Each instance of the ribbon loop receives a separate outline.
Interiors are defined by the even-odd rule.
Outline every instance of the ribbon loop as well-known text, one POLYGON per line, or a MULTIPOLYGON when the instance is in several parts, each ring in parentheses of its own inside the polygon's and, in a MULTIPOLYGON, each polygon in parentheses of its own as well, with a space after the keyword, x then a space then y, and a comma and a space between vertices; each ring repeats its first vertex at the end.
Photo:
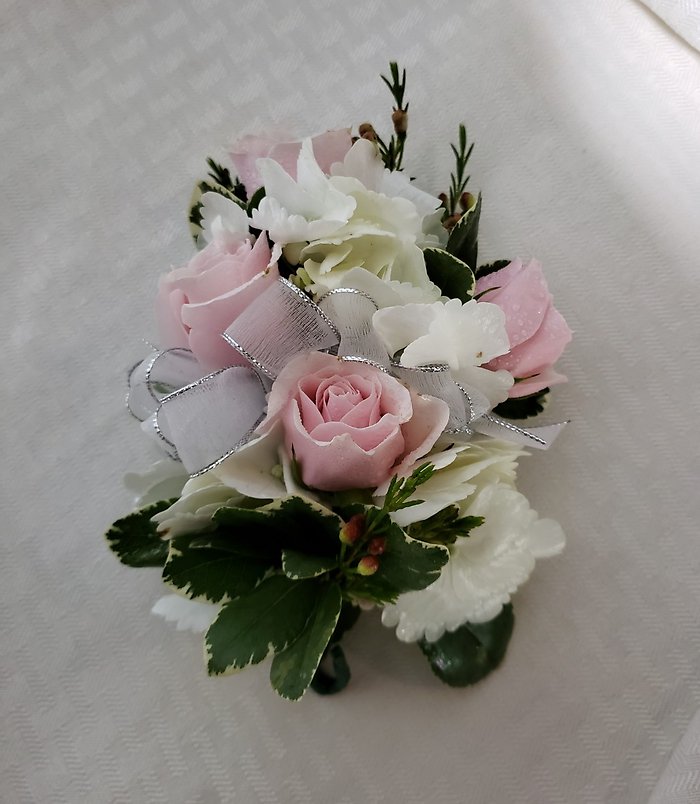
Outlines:
POLYGON ((163 398, 178 389, 193 382, 201 376, 201 368, 191 351, 183 348, 175 348, 162 351, 154 350, 142 361, 133 367, 128 378, 127 408, 134 417, 143 422, 153 415, 163 398))
POLYGON ((163 399, 155 415, 155 430, 166 443, 175 446, 179 458, 191 476, 199 475, 216 466, 246 443, 264 416, 265 392, 259 376, 251 369, 244 367, 231 367, 206 376, 174 392, 163 399))
POLYGON ((329 349, 337 345, 340 339, 340 334, 336 326, 305 293, 285 279, 279 279, 255 300, 229 327, 223 334, 224 339, 241 353, 248 361, 269 378, 274 379, 289 361, 299 353, 329 349))
POLYGON ((373 299, 362 291, 352 288, 339 288, 330 291, 318 301, 319 310, 329 317, 339 332, 340 338, 337 354, 341 357, 360 357, 370 363, 385 369, 389 367, 389 358, 386 348, 373 329, 372 316, 378 309, 373 299))

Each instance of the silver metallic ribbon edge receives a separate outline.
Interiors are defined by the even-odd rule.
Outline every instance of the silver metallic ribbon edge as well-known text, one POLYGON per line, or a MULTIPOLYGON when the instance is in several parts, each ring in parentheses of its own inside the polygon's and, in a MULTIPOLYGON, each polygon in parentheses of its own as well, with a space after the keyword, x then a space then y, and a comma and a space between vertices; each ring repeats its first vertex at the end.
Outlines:
MULTIPOLYGON (((472 394, 477 392, 462 385, 450 376, 451 380, 461 393, 465 403, 465 424, 444 431, 446 435, 452 435, 468 440, 475 432, 544 450, 549 448, 568 421, 525 429, 488 411, 475 417, 472 394)), ((145 372, 147 388, 157 405, 151 419, 156 434, 166 447, 166 451, 178 460, 177 447, 163 434, 158 422, 158 416, 163 406, 194 387, 205 387, 212 379, 228 369, 223 369, 204 376, 163 397, 158 397, 151 386, 151 374, 156 361, 169 353, 190 351, 183 349, 168 349, 146 359, 151 361, 145 372)), ((363 295, 377 309, 376 303, 366 292, 353 288, 336 288, 320 297, 318 305, 300 289, 284 278, 277 281, 304 305, 308 305, 324 323, 338 337, 338 343, 333 347, 318 350, 332 354, 336 352, 342 337, 339 329, 319 305, 325 299, 331 296, 345 294, 363 295)), ((360 354, 348 354, 339 356, 342 361, 364 363, 391 375, 391 368, 400 369, 404 372, 436 373, 450 372, 449 367, 443 364, 431 364, 415 367, 407 367, 391 360, 386 367, 360 354)), ((241 343, 226 332, 221 336, 253 366, 250 370, 260 380, 263 390, 267 389, 265 381, 274 380, 276 375, 268 369, 241 343)), ((257 421, 236 444, 228 448, 212 462, 192 473, 190 477, 196 477, 219 465, 249 441, 265 415, 264 407, 257 421)), ((133 375, 140 364, 136 364, 129 372, 129 381, 133 375)), ((127 406, 132 415, 137 416, 132 411, 127 394, 127 406)))

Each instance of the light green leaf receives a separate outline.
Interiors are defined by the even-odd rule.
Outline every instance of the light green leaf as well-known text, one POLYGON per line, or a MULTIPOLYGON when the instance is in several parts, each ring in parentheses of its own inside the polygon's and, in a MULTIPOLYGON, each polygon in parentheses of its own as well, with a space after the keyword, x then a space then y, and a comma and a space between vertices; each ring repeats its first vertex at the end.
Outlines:
POLYGON ((282 550, 282 569, 285 575, 293 580, 317 577, 337 567, 339 562, 336 557, 329 557, 309 555, 295 550, 282 550))
POLYGON ((472 298, 475 282, 474 274, 467 263, 445 250, 433 247, 428 247, 423 251, 428 275, 431 281, 439 287, 444 296, 458 299, 463 302, 467 302, 472 298))
POLYGON ((170 551, 163 570, 163 581, 192 599, 206 600, 213 603, 229 600, 252 590, 279 561, 279 554, 273 549, 268 548, 262 540, 245 538, 246 534, 229 534, 225 536, 215 533, 193 537, 189 536, 178 537, 171 542, 170 551))
POLYGON ((283 650, 300 636, 313 612, 318 598, 318 583, 313 580, 293 581, 281 575, 276 575, 263 581, 252 591, 226 603, 216 619, 209 628, 205 636, 205 647, 210 675, 226 674, 260 662, 269 655, 283 650))
POLYGON ((451 686, 459 687, 474 684, 492 672, 501 662, 505 655, 514 625, 513 605, 507 604, 496 618, 486 623, 480 624, 467 623, 452 633, 446 633, 435 642, 421 641, 419 647, 430 662, 433 672, 444 682, 451 686))
POLYGON ((480 194, 474 205, 467 210, 451 231, 446 247, 447 251, 467 264, 472 270, 476 270, 478 249, 478 232, 482 201, 480 194))
POLYGON ((116 521, 110 528, 105 535, 110 548, 124 565, 135 567, 162 567, 165 563, 168 553, 168 541, 164 539, 157 533, 155 524, 150 520, 154 515, 166 509, 176 501, 172 499, 157 502, 140 509, 116 521))
POLYGON ((322 587, 314 610, 305 628, 299 637, 285 649, 275 655, 271 665, 270 678, 272 686, 282 697, 293 700, 300 700, 313 678, 325 649, 334 631, 341 610, 342 600, 340 588, 336 583, 322 587))

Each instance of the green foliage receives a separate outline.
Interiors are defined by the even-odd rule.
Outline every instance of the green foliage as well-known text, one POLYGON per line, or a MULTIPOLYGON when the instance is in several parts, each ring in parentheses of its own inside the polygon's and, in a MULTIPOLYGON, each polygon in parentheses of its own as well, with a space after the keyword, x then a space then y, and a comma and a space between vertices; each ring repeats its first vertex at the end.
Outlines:
POLYGON ((250 199, 247 204, 247 212, 249 216, 251 215, 254 210, 258 208, 261 201, 265 196, 266 192, 264 187, 262 186, 255 191, 250 199))
POLYGON ((474 289, 475 279, 471 269, 465 262, 443 249, 428 246, 423 252, 428 275, 431 281, 440 288, 444 296, 466 302, 470 300, 474 289))
POLYGON ((451 686, 460 687, 474 684, 492 672, 501 662, 505 655, 514 625, 513 605, 507 604, 495 619, 483 624, 475 624, 467 623, 452 633, 446 633, 435 642, 421 641, 419 647, 430 662, 433 672, 444 682, 451 686))
POLYGON ((222 507, 216 511, 213 517, 217 527, 237 538, 244 532, 248 538, 266 545, 280 554, 283 549, 289 549, 316 556, 336 557, 339 547, 338 535, 342 522, 341 518, 319 504, 294 496, 279 499, 268 505, 254 510, 229 507, 222 507))
POLYGON ((381 533, 384 540, 384 550, 379 558, 377 571, 370 576, 356 575, 348 577, 347 589, 351 596, 368 599, 378 603, 394 602, 401 593, 425 588, 439 578, 441 569, 449 559, 449 554, 446 548, 439 545, 433 545, 411 538, 397 525, 389 521, 381 527, 381 533))
POLYGON ((207 163, 210 169, 207 178, 196 183, 190 199, 188 220, 190 225, 190 232, 196 244, 199 240, 202 230, 202 209, 201 196, 207 192, 212 192, 222 195, 245 209, 247 197, 244 185, 237 180, 232 179, 229 170, 217 163, 212 158, 207 158, 207 163))
POLYGON ((336 643, 329 646, 323 657, 331 663, 333 672, 329 673, 320 665, 315 673, 310 685, 313 690, 321 695, 328 695, 335 694, 343 690, 350 681, 351 673, 343 650, 340 644, 336 643))
POLYGON ((337 568, 338 564, 337 557, 331 556, 332 557, 309 555, 292 549, 282 550, 282 570, 287 577, 294 580, 317 577, 337 568))
POLYGON ((201 599, 216 603, 232 599, 253 589, 278 562, 279 557, 274 548, 263 541, 254 537, 252 531, 243 528, 231 532, 177 537, 171 541, 169 554, 163 570, 163 581, 192 599, 201 599))
POLYGON ((459 509, 455 504, 438 512, 427 519, 409 526, 408 532, 411 537, 432 544, 451 545, 460 537, 467 537, 473 529, 484 523, 484 517, 472 516, 460 517, 459 509))
POLYGON ((451 143, 450 147, 455 157, 455 172, 451 173, 451 178, 449 194, 446 201, 446 216, 449 217, 457 214, 461 200, 470 176, 466 175, 466 167, 474 147, 474 142, 467 149, 467 132, 464 124, 460 124, 459 128, 458 147, 451 143))
POLYGON ((475 273, 476 278, 479 279, 497 271, 510 264, 511 260, 498 260, 491 263, 480 266, 475 273))
POLYGON ((493 410, 496 414, 505 418, 517 420, 536 416, 544 410, 548 400, 549 388, 545 388, 540 391, 526 396, 515 398, 510 398, 496 406, 493 410))
POLYGON ((319 584, 316 580, 293 581, 279 574, 265 580, 251 591, 225 604, 217 618, 209 628, 205 636, 205 647, 208 660, 208 670, 211 675, 226 674, 260 662, 270 654, 282 651, 299 637, 309 621, 317 604, 319 584))
POLYGON ((315 607, 304 629, 294 642, 274 656, 270 672, 271 685, 282 697, 294 700, 300 699, 312 681, 325 650, 334 632, 341 611, 342 599, 340 587, 335 583, 319 586, 315 607))
POLYGON ((404 102, 406 85, 406 69, 400 71, 397 62, 390 62, 390 79, 382 74, 381 78, 391 93, 394 101, 392 119, 394 130, 388 145, 378 136, 376 137, 381 157, 387 169, 394 171, 401 171, 406 137, 407 115, 409 104, 404 102))
POLYGON ((150 520, 154 515, 166 509, 176 501, 172 499, 157 502, 140 509, 114 522, 105 535, 109 546, 123 564, 133 567, 162 567, 165 563, 168 553, 168 542, 157 533, 155 524, 150 520))
POLYGON ((477 264, 478 246, 478 233, 482 202, 482 198, 480 194, 476 200, 451 230, 446 247, 447 251, 468 265, 473 270, 477 264))

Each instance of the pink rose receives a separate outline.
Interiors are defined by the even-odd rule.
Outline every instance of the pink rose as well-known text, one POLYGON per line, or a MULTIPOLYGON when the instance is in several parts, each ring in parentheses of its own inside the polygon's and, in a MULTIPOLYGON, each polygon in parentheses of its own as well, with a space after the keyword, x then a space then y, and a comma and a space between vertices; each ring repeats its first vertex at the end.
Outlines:
POLYGON ((309 487, 329 491, 357 488, 376 488, 395 474, 400 473, 429 451, 446 426, 449 415, 448 405, 440 399, 413 393, 393 377, 367 364, 347 361, 320 352, 312 352, 293 358, 274 381, 269 397, 267 417, 259 429, 266 433, 278 422, 282 423, 286 448, 298 461, 304 483, 309 487))
POLYGON ((200 252, 184 267, 175 269, 161 277, 156 302, 156 316, 162 348, 184 347, 191 350, 205 371, 212 371, 234 365, 246 365, 246 360, 220 336, 258 295, 279 277, 277 266, 267 269, 270 258, 270 250, 265 236, 260 236, 253 247, 249 240, 227 243, 215 240, 200 252))
POLYGON ((496 304, 502 309, 506 317, 506 328, 510 344, 510 353, 491 360, 485 367, 496 370, 505 369, 518 380, 509 391, 509 397, 521 397, 535 393, 554 384, 566 381, 566 377, 555 372, 552 367, 571 339, 572 334, 562 315, 555 309, 540 264, 533 260, 526 266, 519 260, 514 260, 503 268, 479 279, 476 284, 475 292, 480 300, 496 304))
MULTIPOLYGON (((234 164, 239 178, 244 184, 249 197, 263 184, 256 165, 257 158, 269 157, 279 163, 292 178, 296 178, 297 159, 301 148, 301 142, 280 142, 270 137, 249 135, 238 140, 230 147, 229 154, 234 164)), ((312 138, 313 149, 316 160, 323 171, 328 174, 333 163, 342 161, 352 144, 350 129, 340 129, 325 132, 312 138)))

